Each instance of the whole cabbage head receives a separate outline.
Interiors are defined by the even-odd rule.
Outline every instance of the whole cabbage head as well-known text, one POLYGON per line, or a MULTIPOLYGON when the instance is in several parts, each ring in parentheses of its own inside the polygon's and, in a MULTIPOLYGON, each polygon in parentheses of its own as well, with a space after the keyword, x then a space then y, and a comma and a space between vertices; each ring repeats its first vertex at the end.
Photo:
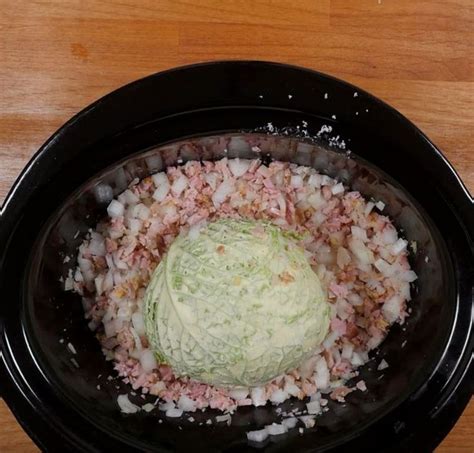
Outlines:
POLYGON ((146 330, 151 346, 160 362, 169 364, 177 376, 187 376, 199 381, 220 386, 252 386, 261 385, 286 372, 299 366, 321 344, 327 333, 329 325, 329 309, 318 278, 311 268, 302 248, 297 244, 295 235, 267 222, 224 219, 206 225, 196 234, 183 234, 177 237, 154 272, 145 296, 145 316, 146 330))

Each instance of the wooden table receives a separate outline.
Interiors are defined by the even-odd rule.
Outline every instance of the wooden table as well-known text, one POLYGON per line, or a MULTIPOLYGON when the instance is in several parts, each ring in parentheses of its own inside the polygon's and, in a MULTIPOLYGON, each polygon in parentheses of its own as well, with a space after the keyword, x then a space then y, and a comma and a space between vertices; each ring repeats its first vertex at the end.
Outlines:
MULTIPOLYGON (((304 65, 348 80, 387 101, 413 121, 445 152, 470 190, 474 193, 474 164, 473 137, 474 123, 473 74, 474 14, 472 0, 196 0, 83 0, 59 1, 0 0, 0 202, 30 157, 48 136, 72 115, 102 95, 130 81, 160 70, 197 61, 220 59, 264 59, 304 65)), ((4 403, 0 401, 0 452, 31 452, 38 451, 16 422, 4 403)), ((439 448, 439 452, 474 452, 474 405, 472 401, 456 426, 439 448)))

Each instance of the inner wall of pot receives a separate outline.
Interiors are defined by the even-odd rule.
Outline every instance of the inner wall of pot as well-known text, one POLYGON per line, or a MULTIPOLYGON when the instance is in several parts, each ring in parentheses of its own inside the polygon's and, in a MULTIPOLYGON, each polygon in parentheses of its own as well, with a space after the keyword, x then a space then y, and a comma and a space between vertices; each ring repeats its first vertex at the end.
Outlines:
MULTIPOLYGON (((352 189, 360 191, 365 197, 383 201, 386 206, 384 213, 388 214, 409 241, 416 241, 418 251, 411 256, 412 265, 419 277, 412 291, 411 316, 403 326, 394 326, 371 362, 361 369, 360 377, 366 381, 369 392, 352 392, 344 406, 331 402, 331 411, 320 417, 314 434, 321 445, 332 442, 336 434, 340 438, 374 421, 415 391, 430 375, 443 352, 453 317, 454 297, 452 290, 450 270, 444 243, 433 223, 407 192, 386 174, 353 154, 305 139, 284 136, 248 133, 201 137, 173 143, 139 153, 105 170, 83 185, 53 217, 35 250, 31 266, 27 312, 28 336, 40 366, 57 392, 94 423, 127 439, 139 438, 141 443, 152 444, 157 442, 172 449, 178 447, 181 432, 177 426, 182 424, 187 432, 187 441, 202 442, 202 430, 185 420, 167 419, 159 411, 126 417, 120 413, 116 402, 117 394, 129 392, 132 388, 109 376, 115 376, 111 362, 106 362, 96 339, 87 327, 79 295, 63 292, 59 277, 66 278, 69 269, 74 267, 77 249, 86 233, 105 215, 108 203, 132 182, 171 166, 183 164, 190 160, 217 160, 224 157, 259 158, 266 162, 274 159, 310 166, 341 181, 352 189), (391 367, 381 372, 375 369, 383 357, 391 367), (68 342, 74 345, 78 355, 73 355, 67 346, 68 342), (165 424, 157 424, 158 417, 164 417, 165 424), (68 263, 64 262, 64 256, 74 256, 68 263)), ((239 409, 232 419, 232 427, 219 426, 219 446, 227 442, 230 450, 238 438, 245 439, 244 432, 279 420, 273 407, 246 408, 239 409)), ((196 424, 207 419, 207 414, 196 414, 196 424)), ((137 395, 137 401, 141 404, 157 399, 149 397, 144 400, 137 395)), ((292 402, 304 406, 304 402, 292 402)))

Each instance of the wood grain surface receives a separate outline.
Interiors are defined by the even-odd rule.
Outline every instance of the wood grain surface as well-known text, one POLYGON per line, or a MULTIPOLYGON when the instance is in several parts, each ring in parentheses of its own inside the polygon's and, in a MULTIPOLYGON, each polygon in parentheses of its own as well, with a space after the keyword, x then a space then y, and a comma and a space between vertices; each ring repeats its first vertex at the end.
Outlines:
MULTIPOLYGON (((299 64, 334 75, 360 86, 391 104, 418 125, 447 155, 472 193, 474 189, 474 154, 472 150, 474 123, 473 30, 474 2, 470 0, 145 0, 60 0, 56 1, 0 0, 0 203, 23 167, 38 147, 69 117, 99 97, 128 82, 154 72, 178 65, 217 59, 262 59, 299 64)), ((0 400, 0 452, 33 452, 38 450, 18 425, 4 403, 0 400)), ((437 450, 444 453, 474 453, 474 405, 472 401, 456 426, 437 450)))

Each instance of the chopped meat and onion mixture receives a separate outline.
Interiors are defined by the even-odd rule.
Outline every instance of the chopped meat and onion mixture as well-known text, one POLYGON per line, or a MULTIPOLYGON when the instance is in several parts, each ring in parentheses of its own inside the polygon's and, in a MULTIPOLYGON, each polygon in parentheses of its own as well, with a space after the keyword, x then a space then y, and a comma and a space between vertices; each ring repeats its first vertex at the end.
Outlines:
MULTIPOLYGON (((312 397, 307 406, 309 420, 301 418, 306 427, 313 423, 310 417, 321 412, 327 403, 322 394, 340 402, 353 390, 366 391, 365 383, 359 380, 351 389, 345 383, 358 375, 357 368, 368 361, 368 353, 383 341, 392 323, 404 323, 410 298, 410 283, 417 278, 408 263, 407 241, 401 238, 388 217, 380 213, 381 204, 365 200, 359 192, 350 191, 339 182, 310 168, 276 161, 267 166, 256 160, 223 159, 216 162, 189 162, 179 167, 173 167, 137 182, 111 202, 107 210, 109 216, 90 233, 79 248, 78 265, 66 282, 66 287, 82 295, 85 314, 91 329, 95 331, 107 358, 113 360, 118 375, 135 390, 160 397, 160 407, 170 417, 208 407, 231 413, 240 406, 278 404, 292 397, 300 399, 312 397), (324 287, 331 310, 330 330, 324 341, 307 362, 261 387, 228 389, 216 387, 184 377, 177 377, 169 366, 158 362, 146 338, 143 311, 143 298, 152 273, 178 234, 220 218, 268 220, 283 229, 298 232, 309 261, 324 287)), ((252 441, 270 434, 284 432, 296 424, 288 421, 248 434, 252 441)), ((120 403, 129 413, 138 410, 125 396, 120 403)))

